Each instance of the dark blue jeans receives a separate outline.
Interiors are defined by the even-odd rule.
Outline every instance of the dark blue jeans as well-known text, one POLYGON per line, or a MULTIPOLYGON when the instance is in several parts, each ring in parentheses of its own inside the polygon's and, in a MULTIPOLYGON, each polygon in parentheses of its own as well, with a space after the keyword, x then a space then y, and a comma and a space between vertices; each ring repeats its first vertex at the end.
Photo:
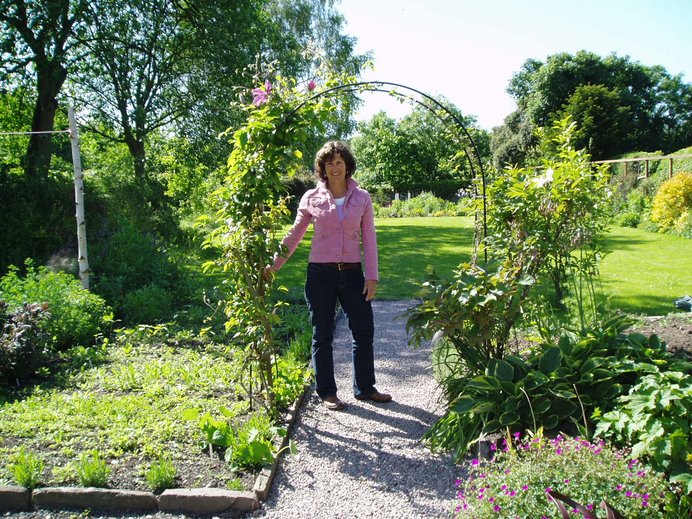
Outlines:
POLYGON ((364 276, 361 268, 340 271, 334 268, 316 263, 308 263, 305 294, 313 328, 312 351, 312 358, 315 374, 317 394, 322 398, 336 395, 337 389, 334 374, 333 351, 332 346, 336 303, 338 299, 348 320, 348 324, 352 334, 353 390, 356 396, 370 394, 375 388, 374 359, 373 346, 374 328, 372 307, 370 301, 366 301, 363 293, 364 283, 364 276))

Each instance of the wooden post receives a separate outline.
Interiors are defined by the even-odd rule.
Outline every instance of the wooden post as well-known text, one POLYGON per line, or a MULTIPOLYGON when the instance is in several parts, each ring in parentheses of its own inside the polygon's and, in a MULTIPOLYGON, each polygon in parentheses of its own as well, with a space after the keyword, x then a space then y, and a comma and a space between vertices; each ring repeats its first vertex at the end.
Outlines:
POLYGON ((68 106, 68 115, 74 174, 75 198, 77 226, 79 276, 82 284, 85 289, 89 289, 89 267, 88 263, 86 231, 85 218, 83 177, 78 134, 73 105, 68 106))
POLYGON ((673 174, 673 157, 669 158, 669 179, 672 178, 673 174))
POLYGON ((649 176, 649 159, 645 160, 645 178, 648 178, 649 176))

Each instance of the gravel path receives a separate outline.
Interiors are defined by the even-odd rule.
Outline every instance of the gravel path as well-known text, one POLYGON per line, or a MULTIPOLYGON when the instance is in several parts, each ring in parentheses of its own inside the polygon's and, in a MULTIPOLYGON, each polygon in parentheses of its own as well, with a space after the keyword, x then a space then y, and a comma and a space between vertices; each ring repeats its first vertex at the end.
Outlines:
POLYGON ((375 301, 373 305, 375 317, 375 361, 378 391, 392 393, 394 401, 385 405, 355 400, 351 391, 351 336, 345 319, 339 319, 334 344, 335 371, 340 398, 349 405, 344 412, 330 412, 324 409, 313 390, 306 396, 291 435, 300 449, 297 456, 284 456, 273 484, 269 498, 253 516, 276 518, 436 518, 449 516, 453 503, 456 476, 459 472, 448 457, 434 456, 419 440, 439 414, 438 400, 440 392, 432 377, 429 348, 414 349, 408 345, 402 312, 415 303, 410 301, 375 301))

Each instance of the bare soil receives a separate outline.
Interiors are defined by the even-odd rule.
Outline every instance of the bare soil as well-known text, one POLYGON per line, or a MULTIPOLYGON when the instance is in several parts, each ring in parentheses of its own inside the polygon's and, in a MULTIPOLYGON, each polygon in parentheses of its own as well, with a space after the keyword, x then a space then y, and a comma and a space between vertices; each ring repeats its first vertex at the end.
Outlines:
POLYGON ((655 334, 664 342, 667 344, 669 351, 673 352, 682 350, 687 352, 692 356, 692 312, 686 313, 672 313, 666 316, 654 317, 644 317, 627 332, 638 332, 648 336, 655 334))

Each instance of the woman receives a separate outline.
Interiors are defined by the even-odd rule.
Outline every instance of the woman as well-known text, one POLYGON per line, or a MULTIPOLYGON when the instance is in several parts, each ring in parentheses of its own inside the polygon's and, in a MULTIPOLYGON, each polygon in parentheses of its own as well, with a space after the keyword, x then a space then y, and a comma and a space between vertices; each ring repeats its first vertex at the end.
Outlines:
POLYGON ((347 406, 338 398, 334 373, 332 345, 336 302, 340 302, 348 321, 353 338, 353 391, 356 399, 387 403, 392 399, 390 395, 378 392, 375 387, 373 343, 374 331, 373 314, 370 301, 376 296, 378 278, 378 261, 373 209, 370 197, 351 177, 356 168, 356 162, 348 146, 340 141, 329 141, 320 149, 315 158, 315 173, 318 178, 318 186, 306 192, 301 199, 294 224, 282 241, 287 249, 287 256, 277 256, 270 270, 277 271, 294 252, 311 222, 314 228, 306 279, 305 294, 313 326, 312 357, 318 395, 328 410, 342 410, 347 406), (365 276, 361 264, 361 238, 365 262, 365 276))

